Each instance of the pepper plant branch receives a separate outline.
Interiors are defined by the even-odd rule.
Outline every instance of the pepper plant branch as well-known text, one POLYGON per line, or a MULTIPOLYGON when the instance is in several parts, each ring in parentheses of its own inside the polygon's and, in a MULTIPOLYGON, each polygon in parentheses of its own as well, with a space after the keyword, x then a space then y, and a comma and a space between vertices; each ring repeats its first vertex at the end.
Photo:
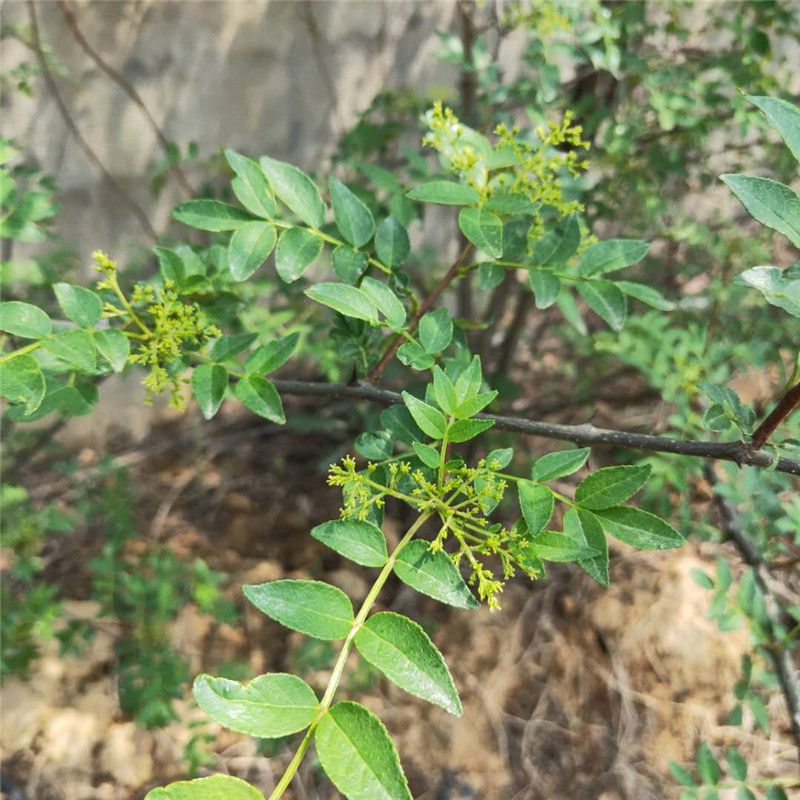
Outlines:
MULTIPOLYGON (((413 333, 419 321, 432 307, 441 295, 458 276, 461 270, 471 255, 474 246, 467 242, 456 260, 438 284, 420 305, 418 310, 411 319, 408 326, 408 331, 413 333)), ((372 370, 367 379, 367 383, 373 383, 379 380, 388 364, 394 359, 395 354, 403 342, 403 336, 397 335, 376 366, 372 370)))
MULTIPOLYGON (((574 425, 480 413, 475 418, 493 420, 496 428, 521 434, 571 442, 583 446, 604 444, 619 447, 666 453, 716 460, 730 461, 742 466, 772 467, 779 472, 800 476, 800 461, 778 457, 776 464, 774 457, 767 453, 755 451, 744 442, 722 442, 685 440, 597 427, 589 423, 574 425)), ((288 395, 357 398, 389 405, 403 403, 401 394, 364 384, 352 385, 277 379, 273 381, 277 391, 288 395)))
MULTIPOLYGON (((133 85, 122 75, 110 65, 88 41, 85 37, 67 0, 59 0, 59 7, 75 39, 88 56, 116 83, 120 86, 123 90, 139 108, 147 120, 160 145, 168 157, 170 156, 170 144, 163 132, 133 85)), ((175 175, 183 190, 190 197, 194 196, 195 191, 187 178, 180 165, 176 163, 171 166, 171 170, 175 175)))
POLYGON ((282 777, 269 797, 269 800, 278 800, 284 795, 300 765, 314 736, 317 726, 332 704, 334 696, 340 682, 346 662, 356 635, 366 620, 380 592, 393 570, 398 553, 415 535, 419 529, 432 515, 431 510, 420 513, 416 521, 412 524, 394 549, 368 593, 348 633, 333 669, 316 715, 282 777))
POLYGON ((759 450, 765 445, 777 428, 792 412, 800 403, 800 381, 788 390, 769 415, 763 421, 753 434, 751 445, 755 450, 759 450))

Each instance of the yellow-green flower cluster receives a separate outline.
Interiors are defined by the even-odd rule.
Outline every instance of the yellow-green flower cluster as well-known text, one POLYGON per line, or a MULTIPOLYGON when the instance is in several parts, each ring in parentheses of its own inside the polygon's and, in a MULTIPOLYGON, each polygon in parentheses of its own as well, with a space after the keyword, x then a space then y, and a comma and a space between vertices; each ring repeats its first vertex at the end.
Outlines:
POLYGON ((478 193, 482 202, 497 192, 521 194, 538 207, 533 211, 534 223, 528 237, 535 241, 544 234, 543 225, 539 209, 545 206, 555 209, 560 217, 583 210, 583 205, 576 200, 565 200, 563 182, 565 172, 575 176, 588 168, 589 162, 583 155, 590 145, 582 139, 582 125, 575 124, 573 112, 567 111, 559 122, 551 122, 536 129, 537 141, 532 142, 520 136, 520 127, 501 124, 494 129, 498 140, 492 144, 482 135, 462 124, 452 110, 438 102, 426 113, 426 122, 430 130, 423 138, 423 144, 434 148, 445 158, 451 170, 478 193), (489 168, 490 159, 496 166, 489 168))
POLYGON ((371 511, 384 507, 386 497, 393 497, 409 504, 418 512, 431 511, 436 512, 442 523, 439 532, 430 544, 430 550, 445 552, 456 565, 465 564, 470 570, 468 581, 475 586, 479 597, 492 609, 499 608, 498 597, 508 579, 514 575, 517 568, 521 568, 532 578, 541 577, 521 562, 514 554, 519 535, 488 519, 487 514, 496 507, 504 495, 507 485, 506 481, 494 471, 499 465, 480 460, 475 468, 457 466, 450 470, 441 486, 434 480, 429 480, 422 469, 414 469, 409 461, 395 459, 380 464, 370 463, 360 471, 354 458, 346 456, 341 463, 330 465, 328 481, 329 485, 342 487, 343 497, 342 518, 368 519, 371 511), (483 562, 487 558, 499 559, 502 575, 498 576, 483 562), (457 547, 448 553, 444 546, 451 537, 457 547))
POLYGON ((430 130, 423 138, 423 145, 432 147, 446 158, 452 171, 458 175, 483 198, 487 197, 489 171, 486 164, 485 155, 479 147, 480 135, 463 125, 450 108, 445 108, 440 101, 436 101, 432 109, 426 113, 425 120, 430 130))
POLYGON ((115 275, 117 270, 117 264, 106 254, 99 250, 92 253, 92 258, 95 263, 95 269, 106 276, 106 280, 98 281, 97 289, 112 289, 113 285, 108 280, 109 277, 115 275))
POLYGON ((526 3, 521 0, 516 0, 506 8, 500 19, 501 28, 517 28, 523 26, 535 28, 538 35, 548 35, 560 30, 566 30, 570 27, 571 19, 562 12, 563 1, 557 0, 530 0, 526 3))
MULTIPOLYGON (((582 139, 582 126, 574 123, 574 115, 568 110, 560 122, 551 122, 546 126, 540 126, 535 130, 539 140, 535 145, 519 139, 520 129, 516 126, 510 128, 503 123, 494 128, 499 140, 495 149, 502 149, 513 155, 513 164, 498 174, 493 184, 503 191, 525 195, 531 202, 554 208, 562 217, 583 209, 583 205, 576 200, 565 200, 562 177, 565 170, 575 177, 589 167, 589 160, 583 157, 582 151, 588 150, 590 144, 582 139), (568 149, 558 149, 562 145, 567 145, 568 149)), ((541 235, 541 220, 538 213, 534 213, 535 224, 529 236, 535 240, 541 235)))
POLYGON ((137 349, 131 356, 130 362, 150 367, 150 371, 143 383, 148 391, 148 402, 153 395, 169 391, 171 406, 183 410, 185 406, 185 399, 181 390, 181 379, 170 375, 168 367, 170 362, 179 357, 187 350, 197 349, 210 339, 220 336, 222 332, 215 326, 207 323, 200 309, 196 304, 183 302, 168 280, 162 288, 140 284, 134 287, 131 300, 134 306, 144 305, 149 324, 145 326, 150 333, 144 335, 137 349))

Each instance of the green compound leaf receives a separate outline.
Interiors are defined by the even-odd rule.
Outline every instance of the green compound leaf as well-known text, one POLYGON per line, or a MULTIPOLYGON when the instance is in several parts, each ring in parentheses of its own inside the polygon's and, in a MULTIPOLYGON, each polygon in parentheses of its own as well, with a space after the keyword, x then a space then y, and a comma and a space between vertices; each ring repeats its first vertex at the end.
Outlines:
POLYGON ((561 282, 557 276, 545 269, 540 269, 536 268, 529 271, 529 281, 530 287, 534 295, 535 304, 538 309, 547 309, 555 303, 561 290, 561 282))
POLYGON ((791 151, 795 159, 800 163, 800 109, 784 100, 766 96, 757 96, 745 95, 749 101, 756 105, 766 116, 770 124, 779 134, 791 151))
POLYGON ((429 368, 435 364, 435 358, 429 354, 415 341, 411 342, 406 342, 398 349, 397 354, 398 360, 405 365, 417 370, 424 370, 429 368))
POLYGON ((525 195, 514 193, 498 193, 492 195, 484 205, 487 209, 506 215, 515 215, 530 214, 536 211, 540 206, 540 204, 529 200, 525 195))
POLYGON ((486 457, 486 466, 490 469, 495 471, 504 469, 506 467, 511 463, 514 453, 513 448, 504 448, 491 451, 486 457))
POLYGON ((234 230, 255 219, 250 213, 220 201, 205 199, 188 201, 177 206, 172 215, 174 219, 196 229, 214 232, 218 232, 234 230))
POLYGON ((659 310, 670 311, 676 309, 676 304, 663 296, 658 290, 651 286, 635 282, 625 281, 615 281, 615 285, 625 294, 647 305, 659 310))
POLYGON ((587 277, 612 272, 632 265, 639 262, 647 253, 650 247, 649 243, 643 240, 625 239, 613 239, 595 243, 586 248, 580 260, 578 267, 579 274, 587 277))
POLYGON ((235 777, 223 775, 214 775, 209 777, 186 781, 175 782, 166 786, 153 789, 145 796, 144 800, 264 800, 264 795, 254 787, 235 777))
POLYGON ((434 396, 439 407, 448 415, 454 415, 458 404, 458 400, 454 385, 452 381, 440 367, 435 366, 433 372, 433 382, 434 396))
POLYGON ((675 779, 680 785, 690 787, 696 787, 697 783, 689 770, 673 760, 669 760, 669 769, 675 779))
POLYGON ((76 382, 73 386, 53 380, 47 382, 45 396, 38 408, 32 413, 26 414, 23 405, 13 405, 7 410, 7 415, 10 420, 17 422, 32 422, 45 417, 56 410, 63 417, 88 415, 99 398, 99 393, 97 387, 90 383, 76 382))
POLYGON ((397 193, 402 188, 401 185, 393 173, 389 170, 379 166, 371 164, 358 164, 357 169, 363 174, 379 189, 391 195, 397 193))
POLYGON ((233 335, 224 335, 215 340, 212 345, 209 352, 209 359, 222 362, 233 358, 241 353, 249 347, 257 338, 257 334, 235 334, 233 335))
POLYGON ((397 555, 394 571, 400 580, 418 591, 443 603, 463 609, 479 608, 479 603, 472 594, 458 570, 447 555, 440 551, 433 554, 429 548, 429 543, 421 540, 416 540, 408 543, 397 555))
POLYGON ((99 295, 92 291, 83 287, 65 283, 55 283, 53 287, 59 305, 69 319, 82 328, 94 328, 101 318, 103 306, 103 302, 99 295))
POLYGON ((443 307, 427 313, 421 319, 419 323, 419 336, 421 345, 428 354, 434 355, 440 353, 448 347, 452 339, 453 333, 453 324, 448 310, 443 307))
POLYGON ((441 654, 420 625, 406 617, 392 612, 380 612, 367 619, 355 637, 355 644, 360 654, 399 687, 412 694, 439 706, 450 713, 460 717, 462 710, 460 700, 450 672, 441 654))
POLYGON ((323 240, 306 228, 300 227, 293 227, 284 231, 280 237, 276 250, 275 264, 278 274, 284 282, 291 283, 300 278, 303 274, 320 255, 324 245, 323 240))
POLYGON ((379 225, 375 234, 375 247, 378 257, 384 265, 392 269, 397 269, 404 263, 410 252, 410 242, 408 234, 404 226, 394 216, 389 216, 379 225))
POLYGON ((503 227, 501 219, 486 209, 466 208, 459 212, 458 220, 459 228, 467 239, 481 251, 493 258, 501 258, 503 251, 503 227))
POLYGON ((573 256, 580 244, 581 239, 579 222, 576 215, 572 214, 555 229, 547 234, 535 247, 533 261, 537 266, 551 268, 555 268, 563 265, 573 256))
POLYGON ((572 474, 584 466, 592 449, 588 447, 574 450, 566 450, 549 453, 537 459, 532 468, 531 476, 534 481, 546 482, 572 474))
POLYGON ((86 330, 72 330, 60 333, 53 337, 42 341, 42 346, 44 350, 60 358, 81 370, 93 374, 96 370, 96 350, 93 338, 86 330))
POLYGON ((698 773, 704 785, 714 785, 718 784, 721 776, 721 769, 707 742, 703 741, 698 748, 696 755, 696 763, 698 773))
POLYGON ((417 426, 409 412, 404 406, 398 405, 393 405, 388 408, 383 410, 380 415, 380 422, 391 436, 399 441, 410 444, 423 438, 424 434, 417 426))
POLYGON ((46 390, 46 383, 45 378, 35 358, 26 354, 22 354, 0 364, 0 394, 11 402, 24 405, 26 414, 31 414, 39 408, 45 396, 46 390))
POLYGON ((328 180, 329 192, 334 215, 334 219, 339 230, 346 241, 354 247, 358 248, 369 242, 375 231, 375 223, 372 214, 365 204, 346 186, 332 175, 328 180))
POLYGON ((315 732, 316 751, 323 769, 337 789, 349 800, 413 800, 402 770, 397 752, 382 722, 364 706, 351 701, 336 703, 322 718, 315 732))
POLYGON ((609 585, 609 563, 608 546, 605 534, 599 521, 592 513, 580 508, 572 508, 565 513, 563 524, 564 534, 596 551, 598 555, 580 559, 578 563, 587 574, 604 587, 609 585))
POLYGON ((582 315, 572 294, 568 292, 561 292, 557 298, 556 303, 567 322, 579 333, 584 336, 588 334, 588 329, 582 315))
POLYGON ((321 283, 309 288, 305 293, 308 297, 346 316, 370 322, 378 323, 378 311, 374 304, 365 293, 355 287, 344 284, 334 283, 321 283))
POLYGON ((121 331, 112 329, 105 330, 94 330, 93 337, 97 350, 104 359, 109 362, 114 372, 121 372, 127 363, 130 352, 130 341, 121 331))
POLYGON ((363 280, 360 288, 369 298, 393 329, 401 328, 406 320, 406 311, 402 303, 389 287, 371 277, 367 276, 363 280))
POLYGON ((543 532, 536 538, 526 543, 527 547, 541 560, 557 563, 573 562, 595 557, 600 555, 599 551, 578 542, 568 535, 549 530, 543 532))
POLYGON ((353 519, 341 519, 326 522, 312 529, 311 536, 347 558, 361 565, 368 567, 383 567, 387 560, 387 547, 384 535, 380 528, 370 522, 353 519))
POLYGON ((322 582, 307 580, 280 580, 257 585, 247 585, 243 587, 244 594, 260 611, 285 626, 319 639, 328 640, 341 639, 346 637, 353 623, 353 608, 350 600, 340 589, 322 582))
POLYGON ((456 422, 449 428, 448 439, 453 443, 459 443, 467 441, 479 435, 493 426, 495 421, 493 420, 484 420, 464 419, 456 422))
POLYGON ((434 469, 438 468, 440 458, 439 451, 433 447, 414 441, 412 443, 412 447, 417 455, 424 464, 430 468, 434 469))
POLYGON ((800 196, 787 186, 768 178, 742 174, 725 174, 720 177, 741 201, 750 215, 759 222, 785 235, 796 247, 800 247, 800 196))
POLYGON ((624 294, 610 281, 593 279, 586 281, 582 281, 577 284, 578 291, 590 308, 608 324, 611 329, 617 332, 621 331, 624 326, 627 314, 627 306, 624 294))
POLYGON ((456 407, 456 416, 460 418, 469 418, 476 414, 491 403, 497 396, 498 392, 495 390, 479 394, 468 397, 456 407))
POLYGON ((18 301, 8 301, 0 303, 0 330, 20 338, 39 339, 49 335, 52 330, 52 324, 50 318, 44 311, 33 305, 18 301))
POLYGON ((402 394, 403 400, 412 417, 421 430, 430 437, 437 440, 442 439, 447 428, 447 423, 446 419, 442 413, 433 407, 416 398, 404 391, 402 394))
POLYGON ((245 364, 247 374, 265 375, 273 372, 283 365, 291 356, 295 349, 300 333, 293 333, 258 347, 248 358, 245 364))
POLYGON ((475 396, 480 391, 483 381, 481 364, 479 356, 475 355, 469 364, 461 373, 455 381, 455 386, 457 395, 460 405, 462 405, 475 396))
POLYGON ((393 452, 392 436, 386 431, 379 431, 374 433, 364 432, 357 437, 354 444, 355 449, 359 454, 372 461, 381 461, 390 458, 393 452))
POLYGON ((495 288, 501 284, 505 278, 506 272, 503 268, 497 265, 493 262, 483 262, 479 264, 477 276, 478 278, 478 288, 484 291, 487 291, 495 288))
POLYGON ((747 287, 757 289, 768 303, 782 309, 795 317, 800 317, 800 278, 790 279, 785 276, 786 271, 778 267, 761 266, 749 269, 736 277, 733 282, 747 287))
MULTIPOLYGON (((508 261, 519 263, 526 258, 528 247, 528 233, 531 227, 531 220, 527 217, 509 220, 504 224, 503 235, 503 258, 508 261)), ((490 202, 484 206, 491 210, 497 210, 490 202)), ((502 268, 496 267, 499 271, 504 272, 502 268)), ((520 195, 514 196, 524 200, 520 195)), ((489 266, 495 266, 490 262, 489 266)))
POLYGON ((261 217, 272 218, 277 212, 277 205, 267 178, 259 164, 253 160, 237 153, 228 148, 225 152, 226 159, 237 176, 232 182, 232 188, 237 198, 247 210, 261 217))
POLYGON ((449 181, 432 181, 407 192, 405 196, 416 201, 448 205, 473 205, 479 201, 479 195, 471 188, 462 184, 449 181))
POLYGON ((312 689, 300 678, 290 674, 275 673, 261 675, 246 684, 224 678, 215 678, 205 674, 197 675, 193 685, 193 695, 200 708, 210 717, 228 729, 260 738, 277 738, 303 730, 311 724, 318 708, 318 700, 312 689))
POLYGON ((748 763, 739 750, 733 746, 729 746, 726 752, 726 758, 731 776, 738 781, 743 781, 747 778, 748 768, 748 763))
POLYGON ((223 400, 228 381, 228 374, 226 369, 219 364, 211 365, 204 364, 195 368, 192 374, 191 383, 193 395, 205 419, 211 419, 217 412, 223 400))
POLYGON ((266 260, 275 245, 277 237, 275 226, 266 222, 251 222, 243 225, 235 231, 231 238, 228 251, 230 272, 236 281, 243 281, 250 277, 266 260))
POLYGON ((255 375, 251 375, 238 381, 235 388, 235 393, 238 399, 248 408, 260 416, 278 424, 285 424, 285 416, 279 394, 272 383, 266 379, 255 375))
POLYGON ((526 523, 530 536, 535 538, 543 531, 551 519, 554 508, 554 497, 551 491, 546 487, 526 481, 519 481, 517 485, 519 505, 526 523))
POLYGON ((368 253, 357 251, 345 245, 340 245, 334 249, 332 256, 333 269, 336 275, 344 282, 350 284, 355 284, 366 270, 368 266, 368 253))
POLYGON ((639 549, 652 550, 670 549, 680 547, 685 543, 684 538, 666 522, 657 516, 638 508, 628 507, 618 507, 594 512, 605 532, 617 539, 639 549))
POLYGON ((260 160, 261 166, 278 198, 304 222, 311 227, 319 228, 324 224, 326 208, 318 189, 310 177, 291 164, 263 156, 260 160))
POLYGON ((181 285, 185 278, 185 270, 183 261, 179 254, 174 251, 164 247, 159 246, 155 246, 153 250, 159 261, 159 269, 162 276, 165 281, 171 281, 177 285, 181 285))
POLYGON ((575 495, 575 501, 584 508, 592 510, 605 509, 619 504, 629 499, 643 486, 650 474, 652 468, 648 465, 628 465, 602 468, 598 470, 585 478, 577 488, 575 495))

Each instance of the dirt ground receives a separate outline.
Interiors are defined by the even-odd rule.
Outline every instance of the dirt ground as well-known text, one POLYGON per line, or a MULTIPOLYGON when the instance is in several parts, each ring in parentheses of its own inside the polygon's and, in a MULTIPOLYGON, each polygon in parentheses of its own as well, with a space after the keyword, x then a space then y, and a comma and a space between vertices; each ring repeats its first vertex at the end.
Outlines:
MULTIPOLYGON (((669 759, 688 762, 700 737, 719 747, 735 744, 750 759, 750 775, 792 774, 796 759, 780 694, 768 699, 773 731, 767 737, 747 716, 743 728, 725 725, 747 643, 744 632, 721 633, 705 618, 710 597, 690 576, 695 567, 711 572, 718 546, 693 542, 677 552, 647 553, 612 544, 611 589, 601 589, 575 566, 552 567, 546 581, 514 580, 503 594, 501 612, 451 610, 392 582, 386 588, 380 605, 410 615, 424 625, 449 662, 465 708, 460 719, 408 695, 352 661, 343 696, 355 696, 381 716, 395 740, 415 798, 427 800, 654 800, 678 796, 667 766, 669 759)), ((236 602, 240 626, 219 625, 189 605, 173 626, 173 645, 190 658, 193 674, 235 661, 247 663, 250 675, 291 668, 301 660, 311 663, 308 640, 277 625, 244 603, 239 587, 285 576, 324 578, 342 587, 357 601, 367 592, 367 571, 347 563, 307 535, 309 528, 338 514, 338 492, 324 485, 324 465, 344 452, 348 423, 338 422, 310 432, 264 426, 232 416, 201 436, 192 417, 171 421, 134 446, 117 447, 117 463, 127 464, 143 499, 136 523, 182 556, 200 557, 231 576, 225 591, 236 602)), ((292 752, 292 741, 274 746, 223 730, 197 710, 188 688, 176 705, 180 721, 149 733, 121 714, 113 680, 113 623, 107 622, 79 657, 60 658, 54 646, 37 662, 31 681, 7 680, 2 689, 3 727, 0 733, 5 795, 10 800, 139 800, 151 786, 186 777, 185 748, 198 730, 212 735, 213 770, 241 776, 268 794, 292 752)), ((293 785, 293 800, 337 797, 310 758, 293 785)), ((70 616, 93 617, 97 607, 77 594, 66 606, 70 616)), ((308 669, 307 679, 316 689, 325 684, 326 670, 318 665, 308 669)), ((79 458, 89 474, 98 454, 87 449, 79 458)), ((386 526, 390 539, 401 527, 386 526)), ((347 419, 333 408, 332 420, 347 419)))

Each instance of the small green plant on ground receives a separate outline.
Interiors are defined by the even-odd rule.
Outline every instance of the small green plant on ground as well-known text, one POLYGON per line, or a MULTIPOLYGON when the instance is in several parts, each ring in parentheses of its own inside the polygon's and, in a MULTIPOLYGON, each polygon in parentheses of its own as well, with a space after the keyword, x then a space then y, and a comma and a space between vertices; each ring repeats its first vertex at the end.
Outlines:
POLYGON ((3 517, 4 547, 10 555, 1 591, 3 640, 0 649, 0 677, 27 676, 32 662, 41 655, 42 645, 57 638, 61 654, 80 655, 84 645, 95 636, 113 636, 114 678, 121 711, 149 729, 162 726, 177 718, 171 702, 181 695, 189 675, 186 655, 177 651, 170 642, 170 626, 189 602, 218 620, 231 622, 234 609, 219 593, 225 575, 211 570, 201 558, 186 564, 160 543, 149 543, 143 548, 129 547, 138 534, 132 516, 136 498, 125 474, 109 466, 100 465, 98 477, 89 483, 71 485, 74 499, 60 507, 53 503, 44 510, 38 509, 21 487, 4 485, 0 498, 3 517), (96 619, 75 619, 64 613, 64 599, 55 583, 35 580, 46 568, 45 536, 49 538, 56 554, 80 545, 78 530, 101 526, 106 535, 101 551, 87 563, 91 595, 101 605, 96 619))

